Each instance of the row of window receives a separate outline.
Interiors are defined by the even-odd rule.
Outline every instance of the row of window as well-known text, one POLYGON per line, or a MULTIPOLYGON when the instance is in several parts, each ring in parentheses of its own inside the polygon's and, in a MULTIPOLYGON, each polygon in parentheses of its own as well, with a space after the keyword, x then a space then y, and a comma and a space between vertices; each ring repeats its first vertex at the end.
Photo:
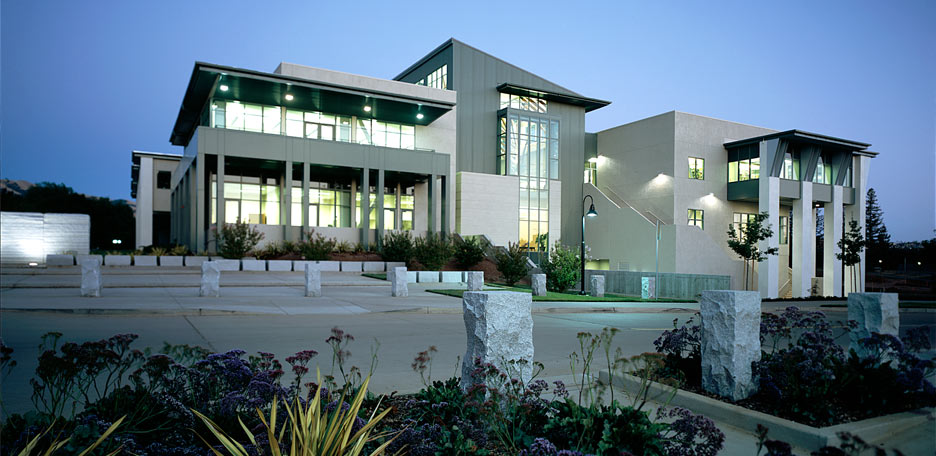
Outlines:
POLYGON ((558 179, 559 165, 559 121, 514 115, 499 117, 498 154, 498 175, 514 175, 558 179))
POLYGON ((211 104, 210 127, 277 134, 305 138, 354 143, 413 150, 415 146, 415 126, 382 121, 374 119, 337 115, 319 112, 310 112, 287 109, 279 106, 268 106, 230 101, 215 100, 211 104))
POLYGON ((447 64, 445 64, 435 70, 424 78, 419 80, 416 84, 439 89, 447 89, 447 64))
MULTIPOLYGON (((733 221, 732 225, 738 235, 742 237, 747 224, 755 220, 757 214, 751 213, 743 213, 735 212, 733 215, 733 221)), ((789 243, 789 236, 791 229, 789 216, 779 216, 779 243, 784 245, 789 243)))
POLYGON ((547 100, 535 97, 512 95, 514 94, 500 93, 500 109, 509 107, 515 109, 543 113, 547 113, 548 104, 547 100))
MULTIPOLYGON (((759 157, 753 157, 745 159, 730 161, 728 165, 728 182, 734 182, 758 179, 760 166, 759 157)), ((780 178, 791 180, 801 180, 799 153, 786 152, 780 174, 780 178)), ((831 164, 825 161, 821 154, 818 159, 812 182, 822 184, 834 184, 831 164)), ((852 186, 850 165, 846 170, 844 186, 852 186)), ((690 157, 690 168, 692 166, 690 157)))
POLYGON ((746 181, 759 178, 760 165, 759 160, 759 156, 755 158, 746 159, 728 162, 728 182, 746 181))

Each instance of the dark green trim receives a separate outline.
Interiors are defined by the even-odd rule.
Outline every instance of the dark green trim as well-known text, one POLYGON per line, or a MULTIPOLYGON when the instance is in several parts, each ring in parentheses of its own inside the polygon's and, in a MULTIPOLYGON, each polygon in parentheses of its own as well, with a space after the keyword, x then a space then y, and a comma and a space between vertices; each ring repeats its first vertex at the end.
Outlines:
POLYGON ((609 105, 612 102, 592 98, 562 94, 554 92, 545 91, 509 83, 502 83, 495 88, 499 92, 522 96, 527 96, 540 98, 555 102, 567 104, 584 108, 586 113, 609 105))
POLYGON ((751 179, 746 181, 732 182, 728 183, 727 194, 727 200, 732 201, 740 201, 757 202, 759 198, 759 179, 751 179))
MULTIPOLYGON (((809 142, 815 144, 832 147, 839 147, 857 151, 866 149, 870 144, 833 137, 794 129, 786 131, 725 143, 724 145, 725 149, 738 147, 763 141, 777 138, 785 140, 798 140, 801 142, 809 142)), ((865 153, 876 154, 867 150, 865 153)))

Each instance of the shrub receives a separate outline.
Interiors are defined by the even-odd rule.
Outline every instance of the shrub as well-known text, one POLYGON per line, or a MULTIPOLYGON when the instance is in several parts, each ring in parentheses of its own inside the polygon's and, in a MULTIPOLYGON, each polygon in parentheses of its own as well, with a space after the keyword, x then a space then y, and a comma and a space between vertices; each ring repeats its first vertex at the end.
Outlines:
POLYGON ((237 223, 231 224, 224 224, 220 231, 216 233, 218 245, 218 252, 223 258, 230 259, 239 259, 245 257, 263 239, 264 234, 255 229, 245 222, 238 221, 237 223))
POLYGON ((264 248, 256 252, 257 257, 264 260, 273 259, 287 255, 294 254, 301 254, 300 248, 296 243, 289 241, 282 241, 280 242, 271 242, 264 248))
POLYGON ((414 247, 414 254, 415 258, 422 266, 428 270, 439 270, 451 259, 453 252, 453 247, 451 241, 436 233, 427 233, 424 237, 416 239, 414 247))
POLYGON ((381 253, 384 260, 392 262, 403 262, 408 265, 412 260, 414 255, 414 241, 409 231, 402 231, 398 232, 391 232, 385 235, 381 253))
POLYGON ((574 286, 578 283, 580 274, 581 262, 577 253, 572 249, 567 248, 563 246, 557 241, 546 259, 542 262, 541 266, 543 271, 546 275, 546 286, 549 291, 558 292, 563 292, 574 286))
POLYGON ((315 233, 313 232, 309 234, 309 239, 301 245, 301 255, 307 260, 323 261, 328 259, 330 253, 336 248, 336 241, 332 238, 327 238, 320 233, 315 233))
POLYGON ((352 253, 355 249, 355 245, 353 245, 347 241, 340 241, 335 244, 333 249, 337 253, 352 253))
POLYGON ((184 245, 176 245, 169 250, 169 254, 173 256, 181 256, 190 255, 191 253, 188 247, 184 245))
POLYGON ((506 253, 499 250, 495 256, 498 270, 501 274, 505 283, 510 286, 523 279, 527 274, 527 265, 528 259, 525 253, 518 243, 510 243, 506 253))
POLYGON ((470 269, 479 263, 484 260, 485 255, 478 239, 473 237, 464 240, 456 245, 454 254, 456 262, 460 268, 466 269, 470 269))

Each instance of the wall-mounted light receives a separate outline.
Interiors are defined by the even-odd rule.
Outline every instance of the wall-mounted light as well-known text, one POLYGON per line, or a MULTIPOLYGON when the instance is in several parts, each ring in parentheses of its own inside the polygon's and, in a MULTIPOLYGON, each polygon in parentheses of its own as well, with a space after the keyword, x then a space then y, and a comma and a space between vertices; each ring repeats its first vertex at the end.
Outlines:
POLYGON ((287 94, 283 97, 288 101, 292 101, 294 98, 295 97, 291 94, 287 94))
POLYGON ((424 118, 424 115, 421 113, 417 113, 416 118, 420 120, 424 118))
POLYGON ((372 109, 369 105, 365 105, 363 108, 364 112, 371 112, 371 108, 372 109))
POLYGON ((225 92, 229 90, 229 87, 227 85, 222 84, 219 88, 222 92, 225 92))
POLYGON ((590 163, 597 163, 598 161, 598 157, 592 157, 588 159, 589 164, 590 163))

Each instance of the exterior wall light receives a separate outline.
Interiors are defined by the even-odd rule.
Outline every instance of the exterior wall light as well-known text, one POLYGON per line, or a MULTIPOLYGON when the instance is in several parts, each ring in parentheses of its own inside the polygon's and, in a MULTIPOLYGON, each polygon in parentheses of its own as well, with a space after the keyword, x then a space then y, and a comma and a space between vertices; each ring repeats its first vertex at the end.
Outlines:
POLYGON ((597 163, 598 161, 598 157, 592 157, 588 159, 588 162, 593 163, 597 163))
POLYGON ((219 88, 222 92, 225 92, 229 90, 229 87, 227 85, 222 84, 219 88))
POLYGON ((368 105, 367 105, 363 107, 363 110, 366 112, 370 112, 372 108, 368 105))
POLYGON ((291 94, 286 94, 284 98, 288 101, 292 101, 294 98, 295 97, 291 94))
POLYGON ((421 113, 417 113, 416 118, 421 120, 422 119, 424 118, 424 115, 421 113))

